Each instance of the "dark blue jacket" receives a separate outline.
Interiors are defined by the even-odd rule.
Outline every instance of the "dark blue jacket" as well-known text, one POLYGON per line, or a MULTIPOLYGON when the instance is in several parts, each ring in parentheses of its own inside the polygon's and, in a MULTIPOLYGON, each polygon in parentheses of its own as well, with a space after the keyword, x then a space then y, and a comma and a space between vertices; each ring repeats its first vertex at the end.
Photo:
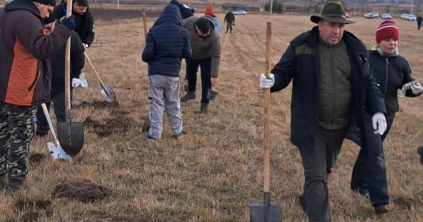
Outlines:
MULTIPOLYGON (((289 85, 292 79, 291 122, 291 142, 300 149, 311 150, 315 144, 315 128, 317 123, 318 111, 318 101, 320 77, 320 62, 318 50, 318 44, 319 34, 317 26, 311 30, 300 35, 290 42, 289 46, 271 72, 275 75, 275 85, 271 88, 271 92, 275 92, 283 89, 289 85)), ((373 78, 369 68, 368 57, 368 51, 362 42, 351 33, 344 31, 343 40, 346 44, 351 66, 351 73, 350 77, 351 87, 350 124, 348 138, 359 144, 364 138, 364 124, 371 124, 371 116, 376 113, 381 112, 385 114, 386 112, 383 96, 373 78)))
POLYGON ((182 26, 182 20, 180 12, 177 6, 170 4, 166 6, 156 22, 147 34, 146 45, 142 53, 142 60, 149 64, 148 72, 150 76, 155 74, 167 76, 178 77, 181 67, 181 62, 182 58, 189 58, 192 54, 188 31, 182 26))

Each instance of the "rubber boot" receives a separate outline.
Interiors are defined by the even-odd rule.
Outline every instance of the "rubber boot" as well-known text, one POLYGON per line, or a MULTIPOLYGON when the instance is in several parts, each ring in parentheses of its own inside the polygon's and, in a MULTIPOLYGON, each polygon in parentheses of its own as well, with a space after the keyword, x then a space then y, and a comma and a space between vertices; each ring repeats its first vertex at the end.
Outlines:
POLYGON ((9 181, 7 189, 7 193, 10 194, 14 194, 23 188, 24 184, 24 181, 23 180, 11 179, 9 177, 9 181))
POLYGON ((203 114, 207 114, 208 112, 208 105, 210 104, 205 103, 201 103, 200 109, 200 113, 203 114))
POLYGON ((4 191, 2 190, 6 189, 7 185, 7 178, 6 174, 2 175, 0 177, 0 191, 4 191))

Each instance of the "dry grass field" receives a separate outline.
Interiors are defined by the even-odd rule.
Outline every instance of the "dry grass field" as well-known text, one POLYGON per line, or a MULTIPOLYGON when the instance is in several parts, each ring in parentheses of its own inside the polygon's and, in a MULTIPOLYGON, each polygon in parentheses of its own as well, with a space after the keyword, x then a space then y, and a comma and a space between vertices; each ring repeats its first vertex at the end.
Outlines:
MULTIPOLYGON (((262 136, 263 91, 258 87, 258 75, 264 71, 264 55, 266 22, 271 21, 273 26, 272 67, 279 59, 293 37, 313 27, 308 16, 249 15, 236 17, 236 25, 232 34, 221 33, 222 56, 219 83, 215 90, 219 92, 217 99, 211 102, 208 115, 199 115, 200 99, 182 104, 185 136, 179 141, 173 140, 166 117, 162 139, 156 143, 148 142, 143 138, 142 126, 148 113, 147 100, 147 65, 139 58, 145 43, 140 11, 138 18, 107 21, 97 16, 95 42, 87 52, 106 85, 111 85, 116 92, 118 104, 106 105, 100 93, 100 85, 88 63, 83 71, 87 77, 90 87, 74 89, 73 121, 84 121, 85 147, 70 163, 52 160, 47 153, 46 142, 53 139, 37 140, 31 144, 30 168, 27 183, 40 189, 12 196, 0 195, 0 221, 80 221, 183 222, 249 222, 249 204, 262 202, 263 177, 262 136)), ((415 147, 423 143, 423 114, 421 110, 423 98, 400 98, 400 111, 385 145, 386 163, 391 201, 389 206, 390 212, 380 217, 375 216, 369 201, 350 191, 349 186, 351 171, 359 148, 350 141, 345 141, 341 154, 329 180, 332 222, 382 221, 391 222, 423 222, 423 169, 419 162, 415 147)), ((271 202, 283 207, 283 221, 295 222, 308 220, 299 205, 297 197, 301 192, 303 183, 303 173, 299 151, 289 143, 290 106, 291 86, 284 90, 271 95, 270 139, 271 159, 271 202)), ((416 23, 395 19, 401 31, 399 52, 407 58, 413 69, 415 78, 423 80, 422 39, 423 31, 417 31, 416 23)), ((382 20, 366 20, 362 18, 350 18, 358 22, 345 28, 360 37, 369 48, 373 45, 375 29, 382 20)), ((148 26, 152 25, 156 18, 148 17, 148 26)), ((222 26, 224 14, 218 14, 222 26)), ((180 74, 185 76, 183 65, 180 74)))

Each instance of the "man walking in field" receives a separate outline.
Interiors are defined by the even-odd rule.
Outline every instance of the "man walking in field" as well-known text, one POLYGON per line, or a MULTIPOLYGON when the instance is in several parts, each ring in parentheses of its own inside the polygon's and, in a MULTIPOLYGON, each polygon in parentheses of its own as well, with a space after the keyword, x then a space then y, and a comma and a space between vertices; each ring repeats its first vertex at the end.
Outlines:
POLYGON ((190 39, 192 50, 192 56, 186 60, 186 75, 188 82, 188 91, 186 95, 181 98, 181 102, 185 102, 196 99, 196 87, 198 66, 200 66, 201 70, 201 76, 202 90, 200 110, 199 112, 206 115, 208 112, 209 99, 207 97, 208 90, 217 85, 221 55, 220 36, 215 30, 213 18, 209 16, 198 17, 192 16, 184 21, 184 27, 187 28, 190 34, 190 39))
POLYGON ((226 33, 227 33, 229 29, 231 34, 232 31, 232 26, 233 26, 235 22, 235 18, 234 13, 233 15, 231 8, 228 13, 225 15, 224 22, 226 22, 226 33))
POLYGON ((165 8, 157 20, 147 34, 146 45, 142 53, 142 60, 149 64, 148 72, 149 88, 149 93, 148 98, 150 125, 149 132, 145 135, 145 139, 152 141, 160 139, 163 131, 163 114, 166 109, 172 133, 174 139, 178 139, 182 138, 182 122, 180 105, 179 90, 179 74, 181 67, 181 62, 182 58, 188 59, 191 55, 191 49, 188 31, 182 25, 182 20, 179 8, 173 4, 169 4, 165 8))
MULTIPOLYGON (((299 196, 301 206, 308 216, 309 222, 330 222, 328 177, 340 151, 345 137, 352 138, 357 142, 365 142, 373 145, 367 154, 368 162, 367 168, 381 176, 369 179, 372 185, 372 189, 380 189, 374 185, 386 187, 386 173, 384 165, 383 148, 380 135, 386 130, 386 120, 384 115, 386 111, 383 97, 369 70, 368 53, 364 44, 350 32, 344 31, 345 25, 353 22, 345 19, 345 11, 340 3, 329 2, 324 5, 319 16, 315 15, 311 16, 310 20, 318 25, 311 30, 301 34, 292 40, 286 51, 271 72, 269 79, 262 73, 260 77, 260 88, 270 88, 270 92, 277 92, 287 87, 293 80, 291 108, 291 142, 299 148, 305 175, 304 192, 299 196)), ((377 214, 387 213, 386 205, 389 200, 387 196, 371 198, 385 198, 382 205, 374 206, 377 214)))
POLYGON ((47 18, 56 3, 55 0, 15 0, 5 6, 0 13, 0 125, 0 190, 7 188, 8 192, 13 193, 22 188, 28 172, 27 163, 30 142, 33 136, 33 127, 32 119, 35 114, 36 106, 44 102, 48 102, 50 98, 50 85, 51 77, 43 72, 50 67, 45 61, 64 45, 70 35, 70 31, 74 29, 74 17, 65 18, 52 34, 48 36, 43 34, 43 19, 47 18))
POLYGON ((423 20, 422 16, 418 16, 416 20, 417 22, 418 30, 420 30, 421 26, 421 24, 423 20))

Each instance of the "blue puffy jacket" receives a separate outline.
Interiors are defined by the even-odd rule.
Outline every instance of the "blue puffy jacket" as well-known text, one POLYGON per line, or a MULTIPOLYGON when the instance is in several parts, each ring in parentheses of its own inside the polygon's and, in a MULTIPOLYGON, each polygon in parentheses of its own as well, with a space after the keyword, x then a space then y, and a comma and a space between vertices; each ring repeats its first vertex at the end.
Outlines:
POLYGON ((178 78, 181 67, 181 62, 182 58, 189 58, 192 53, 188 31, 182 26, 182 20, 180 11, 178 7, 172 4, 168 4, 165 8, 157 20, 147 34, 146 45, 142 53, 142 60, 149 64, 148 74, 151 75, 156 75, 154 74, 176 77, 178 78))

